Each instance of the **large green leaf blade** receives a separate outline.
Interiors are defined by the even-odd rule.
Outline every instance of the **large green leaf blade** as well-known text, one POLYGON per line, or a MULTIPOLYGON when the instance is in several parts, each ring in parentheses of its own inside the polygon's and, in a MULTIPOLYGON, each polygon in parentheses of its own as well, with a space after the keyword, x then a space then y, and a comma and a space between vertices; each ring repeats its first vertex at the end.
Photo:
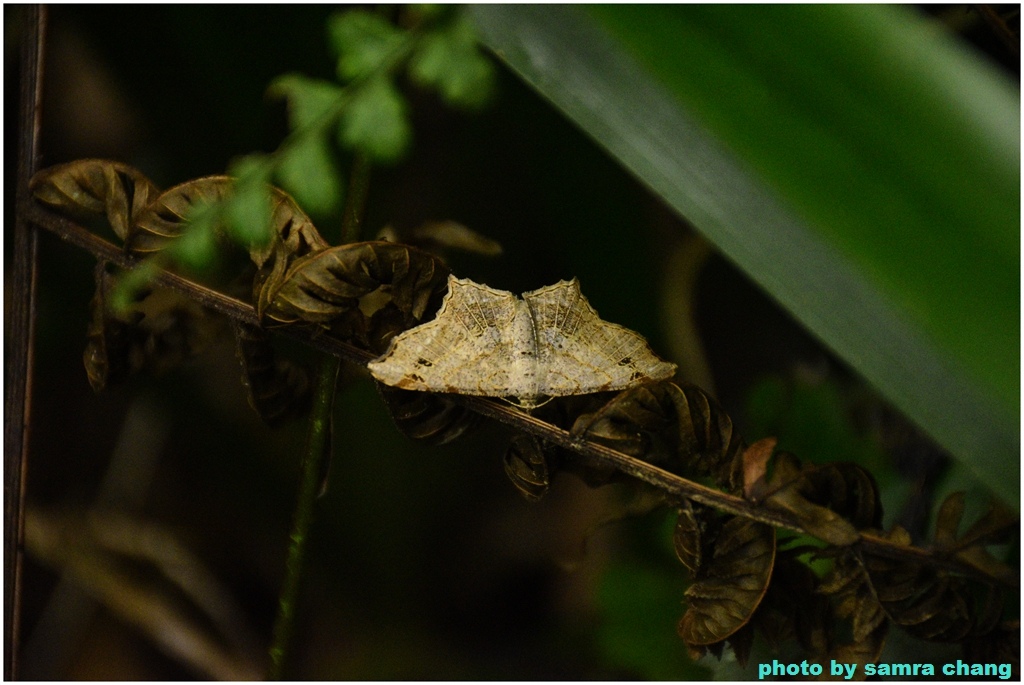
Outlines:
POLYGON ((607 6, 586 9, 543 6, 476 6, 472 11, 485 41, 501 58, 682 214, 819 337, 999 493, 1017 502, 1019 491, 1019 453, 1019 92, 991 69, 900 7, 845 7, 607 6))

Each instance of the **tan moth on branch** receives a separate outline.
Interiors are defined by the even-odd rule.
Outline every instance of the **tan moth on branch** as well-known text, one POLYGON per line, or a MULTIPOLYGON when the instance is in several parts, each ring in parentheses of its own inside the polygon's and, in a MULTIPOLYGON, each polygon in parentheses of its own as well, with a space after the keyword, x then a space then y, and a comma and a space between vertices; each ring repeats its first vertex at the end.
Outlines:
POLYGON ((512 293, 450 276, 448 282, 449 290, 435 319, 397 335, 386 353, 368 367, 375 378, 387 385, 413 390, 508 398, 510 402, 524 409, 534 408, 554 397, 627 389, 645 382, 671 378, 677 367, 658 358, 641 335, 615 324, 602 321, 581 292, 576 278, 517 296, 512 293))

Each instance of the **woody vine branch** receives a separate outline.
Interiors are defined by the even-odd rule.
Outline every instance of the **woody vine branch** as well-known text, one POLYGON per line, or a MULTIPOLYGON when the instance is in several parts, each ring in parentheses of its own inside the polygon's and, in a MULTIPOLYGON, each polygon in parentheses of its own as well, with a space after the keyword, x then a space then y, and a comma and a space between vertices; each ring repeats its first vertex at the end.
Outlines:
MULTIPOLYGON (((692 500, 724 512, 799 533, 809 534, 799 522, 785 512, 772 509, 684 478, 616 450, 572 435, 567 431, 495 400, 465 396, 452 396, 453 400, 475 412, 574 452, 585 464, 610 466, 626 475, 654 486, 673 499, 692 500)), ((33 204, 25 209, 28 220, 97 257, 126 270, 138 269, 145 262, 125 254, 120 248, 72 221, 33 204)), ((1019 577, 997 577, 953 558, 941 556, 926 548, 897 544, 861 530, 856 543, 866 550, 888 558, 908 560, 956 572, 991 583, 1013 588, 1019 587, 1019 577)), ((202 305, 235 321, 258 325, 258 318, 252 305, 223 294, 166 270, 157 269, 153 275, 154 283, 173 289, 202 305)), ((339 358, 364 366, 378 355, 325 335, 312 335, 301 328, 285 326, 275 331, 339 358)))

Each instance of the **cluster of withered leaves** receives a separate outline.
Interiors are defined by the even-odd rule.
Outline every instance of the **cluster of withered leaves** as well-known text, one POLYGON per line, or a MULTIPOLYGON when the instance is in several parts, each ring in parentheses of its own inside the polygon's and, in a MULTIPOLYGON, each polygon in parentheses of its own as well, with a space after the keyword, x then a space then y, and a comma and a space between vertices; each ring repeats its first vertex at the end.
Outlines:
MULTIPOLYGON (((677 629, 695 659, 709 652, 719 657, 727 644, 732 647, 740 663, 747 662, 756 632, 773 648, 795 639, 809 660, 865 664, 877 661, 891 624, 925 640, 962 643, 967 656, 1017 664, 1018 623, 1003 621, 1004 587, 1016 584, 1016 573, 991 555, 985 545, 1011 542, 1019 522, 1009 511, 995 506, 960 538, 955 535, 963 512, 963 494, 954 494, 943 504, 928 557, 913 561, 863 544, 862 533, 872 534, 909 550, 911 537, 899 527, 881 532, 882 509, 874 477, 862 467, 853 463, 805 464, 787 452, 774 453, 775 439, 766 439, 747 447, 734 430, 729 416, 701 389, 665 381, 630 389, 610 398, 574 398, 574 405, 546 406, 547 420, 569 429, 574 437, 609 447, 691 480, 702 481, 759 505, 766 512, 783 513, 803 531, 827 543, 824 547, 793 547, 795 538, 778 538, 775 528, 752 517, 723 514, 685 499, 665 502, 679 510, 674 538, 677 555, 693 580, 685 594, 687 609, 677 629), (987 583, 948 571, 934 561, 952 558, 976 568, 987 583), (831 570, 821 579, 798 557, 811 555, 832 560, 831 570)), ((505 456, 506 472, 526 499, 536 500, 545 494, 556 471, 569 465, 580 471, 565 452, 528 437, 516 437, 505 456)), ((620 477, 612 471, 581 473, 595 486, 620 477)))
MULTIPOLYGON (((268 186, 271 222, 270 240, 245 245, 251 265, 252 298, 260 321, 265 325, 303 324, 317 327, 378 354, 383 352, 394 335, 425 320, 439 307, 449 271, 434 255, 410 246, 378 241, 330 247, 296 203, 284 192, 268 186)), ((162 192, 139 171, 120 163, 103 160, 81 160, 43 170, 33 178, 31 186, 36 200, 63 214, 85 221, 104 219, 123 242, 126 254, 135 257, 163 256, 165 266, 175 269, 172 246, 187 234, 198 211, 214 209, 232 196, 235 181, 223 175, 198 178, 162 192)), ((97 391, 138 371, 161 371, 198 352, 212 334, 209 322, 224 323, 167 289, 151 286, 136 294, 130 306, 112 309, 109 298, 119 279, 100 263, 84 361, 91 384, 97 391)), ((305 368, 279 357, 262 329, 237 324, 234 329, 250 403, 269 424, 302 412, 308 402, 310 385, 305 368)), ((414 435, 442 441, 458 436, 472 422, 469 413, 443 398, 411 397, 388 388, 383 391, 400 427, 414 435)), ((231 247, 218 223, 215 237, 225 251, 231 247)))
MULTIPOLYGON (((882 512, 876 483, 869 472, 854 463, 806 464, 786 452, 774 453, 774 439, 746 446, 727 415, 705 391, 664 381, 613 393, 561 398, 535 410, 535 416, 569 430, 576 440, 598 443, 690 480, 711 485, 757 506, 757 510, 783 515, 825 547, 793 547, 792 538, 780 538, 767 517, 724 514, 688 500, 667 498, 662 503, 678 508, 675 551, 694 581, 686 592, 687 609, 677 629, 695 658, 709 652, 720 656, 727 643, 745 663, 757 632, 772 647, 794 638, 812 661, 876 662, 891 624, 923 639, 963 643, 968 658, 1011 662, 1018 668, 1018 623, 1004 621, 1002 585, 1013 587, 1016 573, 987 552, 987 545, 1008 543, 1018 529, 1017 517, 994 507, 962 535, 963 496, 953 495, 942 505, 934 538, 925 555, 883 554, 885 547, 864 545, 864 533, 888 541, 888 550, 911 549, 910 535, 898 528, 881 531, 882 512), (800 558, 809 554, 831 560, 831 569, 820 579, 800 558), (978 571, 974 579, 947 570, 935 561, 954 560, 978 571)), ((449 270, 432 254, 410 246, 379 241, 329 247, 309 220, 284 192, 271 190, 273 234, 269 243, 247 246, 254 273, 251 293, 263 325, 311 325, 379 354, 399 332, 425 321, 438 308, 449 270)), ((192 211, 199 205, 231 197, 232 181, 226 177, 206 177, 161 192, 138 171, 110 161, 86 160, 43 171, 32 181, 37 200, 76 218, 105 218, 133 256, 161 253, 183 235, 192 211)), ((194 324, 204 314, 158 289, 143 292, 127 310, 114 312, 106 305, 114 277, 100 265, 85 358, 90 380, 96 390, 139 369, 155 370, 193 353, 203 341, 194 324)), ((270 423, 302 410, 310 384, 303 370, 276 358, 263 328, 235 325, 240 356, 253 407, 270 423)), ((526 433, 515 438, 505 456, 505 471, 527 500, 543 497, 556 471, 573 471, 593 486, 629 479, 612 467, 584 463, 526 433)), ((408 435, 440 444, 456 438, 472 425, 477 415, 447 397, 378 386, 400 429, 408 435)), ((441 237, 452 231, 428 230, 425 239, 441 237)))
POLYGON ((172 290, 148 288, 140 292, 125 308, 115 311, 109 307, 109 300, 117 281, 106 263, 99 263, 95 270, 96 289, 90 304, 91 316, 86 333, 86 345, 83 358, 90 385, 97 392, 104 390, 108 384, 118 384, 139 371, 158 375, 172 368, 203 349, 223 332, 224 322, 209 313, 192 300, 172 290))

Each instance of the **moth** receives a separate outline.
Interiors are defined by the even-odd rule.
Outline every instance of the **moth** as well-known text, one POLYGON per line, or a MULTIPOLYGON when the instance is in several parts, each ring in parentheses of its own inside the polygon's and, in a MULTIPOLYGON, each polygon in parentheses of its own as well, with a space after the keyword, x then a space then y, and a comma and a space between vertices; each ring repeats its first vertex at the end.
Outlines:
POLYGON ((676 366, 657 357, 641 335, 618 325, 603 321, 582 294, 576 278, 525 293, 522 297, 450 275, 447 293, 435 319, 395 336, 385 354, 367 366, 374 377, 386 385, 411 390, 499 397, 523 409, 532 409, 555 397, 625 389, 647 381, 662 380, 674 376, 676 366))

